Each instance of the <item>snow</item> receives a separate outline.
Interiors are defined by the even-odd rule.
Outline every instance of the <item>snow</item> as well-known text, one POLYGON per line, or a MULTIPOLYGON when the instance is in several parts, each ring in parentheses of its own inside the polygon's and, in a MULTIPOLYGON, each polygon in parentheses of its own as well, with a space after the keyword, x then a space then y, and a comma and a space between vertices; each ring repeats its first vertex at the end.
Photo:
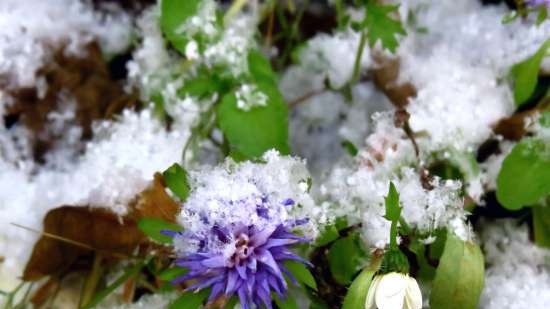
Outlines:
POLYGON ((510 220, 502 220, 491 223, 484 223, 481 235, 487 265, 484 289, 481 298, 479 307, 483 309, 504 309, 521 308, 544 309, 550 305, 550 260, 550 250, 538 247, 529 240, 527 226, 516 223, 510 220))
POLYGON ((131 21, 128 15, 115 7, 111 6, 103 12, 95 11, 89 3, 80 1, 66 0, 35 1, 31 0, 5 0, 0 3, 0 76, 4 76, 3 84, 10 88, 33 87, 37 81, 37 71, 47 62, 58 47, 64 47, 66 53, 78 55, 82 53, 82 48, 88 43, 95 40, 99 42, 105 54, 116 54, 126 49, 130 42, 131 21))

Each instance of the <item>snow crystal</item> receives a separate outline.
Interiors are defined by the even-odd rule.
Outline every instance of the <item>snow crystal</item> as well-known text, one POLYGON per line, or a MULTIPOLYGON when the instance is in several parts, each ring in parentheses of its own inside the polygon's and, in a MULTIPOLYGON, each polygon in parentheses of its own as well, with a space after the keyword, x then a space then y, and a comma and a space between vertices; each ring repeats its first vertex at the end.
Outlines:
POLYGON ((10 225, 11 222, 40 230, 45 213, 55 207, 63 205, 88 205, 108 208, 119 214, 125 214, 127 203, 148 185, 157 171, 162 171, 181 158, 181 150, 190 133, 187 125, 177 123, 170 132, 153 116, 150 110, 145 110, 137 114, 126 110, 116 122, 104 121, 94 125, 94 139, 86 145, 85 154, 73 162, 65 162, 64 168, 59 170, 48 167, 32 167, 32 163, 20 162, 24 167, 15 166, 4 160, 0 160, 0 222, 4 228, 0 232, 0 250, 5 259, 0 270, 0 284, 7 284, 1 288, 15 284, 16 278, 20 275, 37 235, 10 225))
POLYGON ((251 84, 244 84, 239 87, 235 94, 237 102, 236 107, 244 111, 248 111, 254 107, 265 106, 267 105, 267 96, 263 92, 259 91, 255 85, 251 84))
POLYGON ((483 309, 504 309, 521 308, 544 309, 550 305, 550 262, 550 250, 538 247, 529 240, 527 226, 523 225, 519 226, 511 220, 503 220, 488 224, 484 224, 482 233, 483 247, 487 263, 485 282, 479 307, 483 309))
POLYGON ((389 242, 389 226, 390 222, 383 218, 385 212, 384 198, 387 194, 390 181, 394 182, 397 190, 400 194, 400 200, 403 207, 402 215, 406 222, 411 226, 429 234, 437 228, 447 227, 463 238, 467 239, 471 237, 469 230, 464 222, 465 215, 461 195, 461 182, 449 180, 444 181, 435 177, 431 182, 432 189, 426 189, 419 172, 411 167, 416 161, 412 144, 409 140, 403 139, 404 132, 393 125, 392 117, 387 113, 382 113, 375 116, 377 122, 375 130, 367 139, 367 147, 361 151, 353 162, 343 163, 333 169, 330 175, 323 184, 320 193, 335 204, 330 213, 336 217, 346 217, 350 223, 362 223, 364 240, 371 246, 382 247, 389 242))
MULTIPOLYGON (((263 157, 264 163, 256 163, 248 162, 236 163, 231 160, 227 160, 224 165, 211 168, 206 167, 198 170, 189 172, 189 183, 192 191, 185 202, 181 213, 178 217, 178 222, 189 232, 200 235, 205 234, 210 234, 212 227, 216 225, 223 226, 242 223, 249 225, 254 225, 261 230, 266 226, 288 225, 297 220, 310 219, 308 224, 298 226, 310 237, 314 237, 317 224, 324 219, 320 208, 315 207, 314 201, 302 185, 308 181, 309 174, 305 166, 305 162, 291 157, 280 156, 277 151, 272 150, 265 153, 263 157), (262 209, 266 214, 258 212, 258 205, 265 205, 268 209, 262 209), (239 208, 227 206, 236 204, 239 208)), ((184 246, 176 246, 181 250, 193 250, 184 246)))
MULTIPOLYGON (((300 53, 300 66, 307 69, 311 75, 321 75, 328 78, 332 87, 336 88, 340 88, 346 84, 352 77, 355 63, 355 55, 358 49, 360 38, 360 33, 348 29, 347 31, 342 32, 338 32, 332 35, 320 34, 309 40, 306 46, 300 53)), ((360 60, 360 69, 368 68, 371 64, 370 49, 366 45, 360 60)))
POLYGON ((0 76, 6 76, 7 86, 11 88, 28 87, 34 86, 37 80, 36 71, 48 61, 57 47, 65 47, 65 51, 72 54, 80 54, 83 46, 93 40, 97 40, 106 54, 113 54, 123 51, 129 44, 131 23, 130 18, 120 10, 111 8, 109 12, 102 13, 95 11, 89 2, 69 0, 36 1, 30 0, 5 0, 0 2, 0 76))

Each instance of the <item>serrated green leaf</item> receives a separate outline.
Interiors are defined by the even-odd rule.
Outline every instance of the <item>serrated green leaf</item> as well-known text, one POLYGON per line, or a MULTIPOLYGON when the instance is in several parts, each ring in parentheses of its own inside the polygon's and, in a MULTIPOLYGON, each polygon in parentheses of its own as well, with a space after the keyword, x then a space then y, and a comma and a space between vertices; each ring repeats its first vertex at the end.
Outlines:
POLYGON ((395 222, 399 220, 401 212, 401 209, 399 201, 399 195, 394 185, 391 181, 388 194, 385 198, 385 208, 386 210, 385 217, 387 220, 395 222))
POLYGON ((165 230, 170 231, 181 231, 182 227, 174 223, 167 222, 163 220, 154 218, 143 218, 138 221, 138 227, 145 235, 154 240, 161 243, 172 244, 172 237, 160 233, 165 230))
POLYGON ((356 277, 348 290, 343 303, 342 309, 349 309, 364 308, 367 294, 369 288, 373 278, 376 273, 379 269, 381 260, 380 258, 372 258, 375 259, 371 261, 369 266, 363 269, 360 274, 356 277))
POLYGON ((183 34, 178 31, 188 18, 196 14, 201 4, 202 0, 161 0, 161 8, 160 25, 163 32, 166 37, 175 48, 184 54, 187 42, 187 38, 183 34))
POLYGON ((328 253, 329 268, 335 280, 342 285, 346 285, 350 284, 356 273, 364 267, 367 261, 367 255, 362 247, 357 234, 353 234, 335 241, 331 246, 328 253))
POLYGON ((537 206, 533 208, 533 224, 535 240, 536 244, 542 247, 550 248, 550 206, 537 206))
POLYGON ((378 4, 374 1, 369 1, 366 6, 366 12, 365 19, 362 25, 367 28, 367 35, 370 48, 374 47, 376 43, 380 40, 383 48, 386 48, 394 53, 399 43, 397 39, 397 35, 406 35, 406 32, 400 21, 391 18, 388 16, 399 8, 395 5, 382 5, 378 4))
POLYGON ((241 110, 237 106, 237 100, 234 93, 225 95, 217 109, 217 119, 219 127, 227 139, 229 143, 232 156, 237 159, 255 159, 261 157, 267 150, 274 149, 278 150, 283 155, 289 154, 288 137, 288 109, 279 91, 275 87, 260 82, 257 86, 258 90, 265 94, 268 98, 266 106, 261 106, 255 107, 248 111, 241 110))
POLYGON ((550 46, 550 38, 544 42, 534 55, 516 64, 512 67, 511 72, 515 80, 514 85, 514 98, 516 106, 520 106, 529 99, 535 90, 537 84, 539 71, 541 63, 545 56, 547 51, 550 46))
POLYGON ((292 274, 298 282, 302 283, 316 291, 317 289, 317 284, 313 276, 304 264, 294 261, 285 261, 284 265, 292 274))
POLYGON ((542 140, 533 138, 529 138, 522 141, 515 146, 507 157, 503 161, 501 169, 497 178, 497 199, 506 209, 516 210, 526 206, 534 205, 541 199, 550 193, 550 146, 542 140))
POLYGON ((475 309, 477 307, 483 286, 484 278, 484 260, 480 248, 476 244, 469 242, 464 242, 452 233, 448 233, 443 254, 438 265, 432 285, 432 289, 430 297, 430 307, 433 309, 475 309))
POLYGON ((187 179, 187 173, 179 164, 175 163, 163 172, 163 177, 166 185, 181 201, 185 201, 189 194, 190 188, 187 179))
POLYGON ((196 309, 200 307, 209 295, 210 291, 209 289, 204 289, 196 293, 190 291, 184 293, 180 296, 168 306, 168 309, 196 309))

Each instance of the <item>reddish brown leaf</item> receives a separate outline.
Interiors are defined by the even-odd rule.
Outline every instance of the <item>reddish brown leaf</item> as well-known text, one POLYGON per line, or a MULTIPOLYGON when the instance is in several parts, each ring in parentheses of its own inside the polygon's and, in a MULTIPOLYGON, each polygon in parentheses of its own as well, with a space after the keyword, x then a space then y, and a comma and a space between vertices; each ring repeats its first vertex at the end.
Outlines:
POLYGON ((400 64, 398 59, 388 58, 380 54, 376 54, 372 56, 377 63, 377 67, 372 71, 373 75, 373 80, 375 84, 390 100, 396 107, 405 107, 408 103, 409 98, 416 97, 416 88, 410 83, 398 84, 399 70, 400 64))

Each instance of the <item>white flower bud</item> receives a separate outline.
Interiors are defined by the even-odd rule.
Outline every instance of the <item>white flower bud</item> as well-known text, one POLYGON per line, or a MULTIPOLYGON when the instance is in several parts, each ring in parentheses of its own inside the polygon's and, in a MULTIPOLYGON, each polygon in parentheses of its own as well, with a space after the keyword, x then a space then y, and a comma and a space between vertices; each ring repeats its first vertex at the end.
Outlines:
POLYGON ((376 276, 373 280, 369 288, 366 299, 365 309, 422 309, 422 296, 418 285, 415 279, 406 274, 394 272, 376 276))

